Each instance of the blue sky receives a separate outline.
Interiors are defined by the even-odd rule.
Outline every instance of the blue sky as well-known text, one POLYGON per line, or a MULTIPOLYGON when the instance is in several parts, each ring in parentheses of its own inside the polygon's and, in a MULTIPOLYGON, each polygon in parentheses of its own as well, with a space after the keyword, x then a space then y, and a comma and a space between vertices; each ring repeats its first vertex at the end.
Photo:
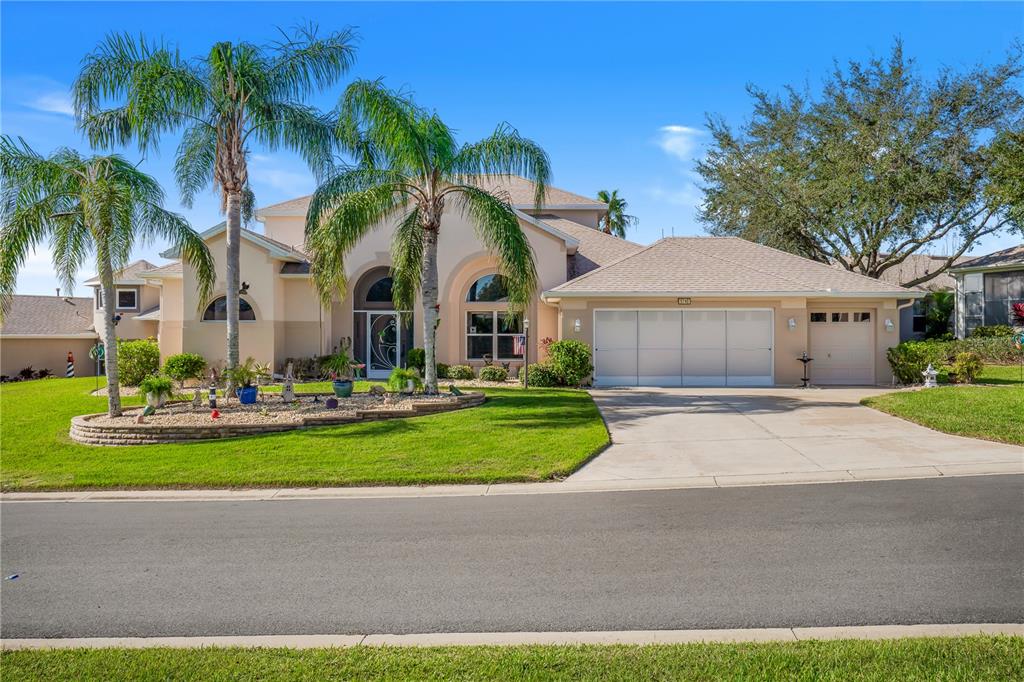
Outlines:
MULTIPOLYGON (((748 82, 775 91, 788 83, 817 89, 834 61, 860 60, 887 53, 897 36, 926 77, 944 66, 958 68, 1003 60, 1011 43, 1024 35, 1024 5, 1017 3, 716 4, 601 4, 233 3, 5 3, 1 4, 0 127, 5 134, 24 136, 37 151, 47 152, 62 144, 87 149, 70 116, 67 91, 83 58, 108 31, 129 31, 178 43, 185 55, 202 54, 217 40, 271 41, 276 29, 314 20, 325 31, 353 25, 360 35, 357 65, 338 87, 313 101, 326 108, 333 106, 346 81, 355 77, 384 78, 389 86, 411 89, 420 104, 437 110, 467 141, 481 137, 505 120, 540 143, 552 157, 555 185, 590 196, 603 188, 618 188, 641 223, 630 238, 645 244, 667 234, 701 234, 694 212, 701 195, 691 168, 707 140, 703 128, 706 113, 717 113, 738 126, 749 114, 748 82)), ((250 173, 259 204, 268 204, 312 191, 312 178, 295 156, 254 151, 250 173)), ((170 207, 182 211, 200 231, 220 220, 217 197, 210 194, 188 211, 180 205, 170 172, 176 140, 170 137, 142 166, 165 184, 170 207)), ((52 293, 56 285, 46 252, 31 257, 19 280, 18 293, 52 293)), ((973 253, 985 253, 1020 241, 1008 235, 983 241, 973 253)), ((157 263, 160 244, 137 253, 157 263)))

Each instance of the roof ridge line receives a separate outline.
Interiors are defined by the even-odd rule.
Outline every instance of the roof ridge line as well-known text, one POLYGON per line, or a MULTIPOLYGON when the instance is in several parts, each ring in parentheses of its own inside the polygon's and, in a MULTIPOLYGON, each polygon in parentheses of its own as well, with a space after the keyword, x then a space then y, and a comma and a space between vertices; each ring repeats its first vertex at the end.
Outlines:
MULTIPOLYGON (((707 252, 699 248, 692 247, 697 251, 706 256, 747 269, 753 270, 757 272, 782 279, 807 288, 808 290, 821 291, 829 291, 830 289, 822 289, 806 282, 783 275, 761 269, 748 264, 740 263, 730 258, 725 257, 707 252)), ((766 248, 773 248, 736 237, 723 237, 727 239, 735 239, 758 246, 766 248)), ((689 238, 693 240, 693 237, 679 237, 679 239, 689 238)))

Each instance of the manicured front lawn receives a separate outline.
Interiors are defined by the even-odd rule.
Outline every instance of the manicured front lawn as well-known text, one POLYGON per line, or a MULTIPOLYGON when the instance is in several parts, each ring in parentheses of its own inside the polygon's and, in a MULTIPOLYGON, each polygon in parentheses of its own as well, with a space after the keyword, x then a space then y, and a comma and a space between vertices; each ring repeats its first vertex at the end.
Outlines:
MULTIPOLYGON (((45 380, 0 385, 0 482, 5 490, 113 488, 392 485, 546 480, 568 475, 608 442, 608 433, 590 396, 582 391, 547 389, 484 389, 489 400, 480 407, 439 415, 314 429, 240 439, 156 446, 100 447, 80 445, 69 440, 68 432, 71 416, 105 411, 105 399, 87 394, 95 385, 95 378, 45 380)), ((126 404, 141 404, 141 397, 126 398, 126 404)))
MULTIPOLYGON (((980 384, 1024 384, 1022 381, 1022 373, 1020 365, 985 365, 982 371, 977 378, 976 382, 980 384)), ((948 383, 948 366, 940 369, 939 375, 937 378, 940 383, 948 383)))
POLYGON ((326 649, 124 649, 29 651, 6 652, 0 656, 5 681, 40 680, 232 680, 255 679, 294 680, 701 680, 987 680, 1020 680, 1024 674, 1024 639, 1017 637, 979 637, 931 638, 872 641, 813 641, 754 644, 700 644, 644 646, 549 646, 394 648, 361 647, 326 649))
POLYGON ((931 428, 948 433, 1020 445, 1024 445, 1024 384, 1001 386, 943 386, 929 389, 900 391, 862 399, 862 404, 931 428))

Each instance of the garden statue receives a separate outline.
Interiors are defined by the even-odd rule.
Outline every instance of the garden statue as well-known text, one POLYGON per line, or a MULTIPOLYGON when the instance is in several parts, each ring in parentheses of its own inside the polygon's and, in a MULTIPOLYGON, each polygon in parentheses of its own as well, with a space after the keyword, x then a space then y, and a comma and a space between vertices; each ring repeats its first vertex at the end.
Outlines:
POLYGON ((292 403, 295 399, 293 368, 293 365, 290 361, 286 366, 284 382, 282 390, 282 399, 284 403, 292 403))
POLYGON ((927 388, 937 387, 937 383, 936 378, 938 373, 930 362, 922 374, 925 378, 924 387, 927 388))
POLYGON ((212 369, 211 374, 211 381, 208 392, 209 398, 209 407, 214 410, 217 406, 216 395, 216 373, 212 369))
POLYGON ((202 390, 201 386, 197 386, 195 392, 194 397, 192 401, 192 406, 194 409, 198 409, 202 407, 202 390))

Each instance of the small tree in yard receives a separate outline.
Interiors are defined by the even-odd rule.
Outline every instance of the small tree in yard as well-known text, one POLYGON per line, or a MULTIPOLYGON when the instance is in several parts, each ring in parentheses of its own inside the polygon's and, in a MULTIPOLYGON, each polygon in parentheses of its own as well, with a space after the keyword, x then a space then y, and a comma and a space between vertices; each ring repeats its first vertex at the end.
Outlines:
POLYGON ((535 204, 541 207, 550 172, 547 156, 539 146, 504 125, 478 143, 458 145, 451 129, 435 114, 419 108, 407 97, 387 90, 377 82, 357 81, 348 87, 342 102, 343 117, 338 132, 352 152, 360 153, 361 164, 336 172, 315 191, 307 213, 306 244, 311 255, 312 277, 326 307, 337 291, 346 291, 344 256, 371 230, 398 219, 391 246, 394 305, 400 310, 412 309, 417 292, 422 292, 425 366, 424 391, 437 393, 435 332, 439 317, 438 245, 443 214, 447 205, 459 210, 471 221, 482 244, 497 257, 513 311, 524 311, 538 283, 532 250, 507 197, 477 187, 473 182, 480 174, 521 175, 535 182, 535 204))
POLYGON ((817 99, 790 87, 781 98, 751 86, 754 108, 751 120, 738 134, 719 118, 708 120, 714 143, 697 168, 706 186, 701 218, 712 234, 743 237, 875 278, 938 242, 957 244, 946 260, 925 274, 900 282, 906 286, 920 285, 942 273, 984 236, 1024 226, 1024 150, 1022 139, 1024 100, 1019 84, 1022 69, 1019 47, 1003 64, 957 73, 946 70, 929 84, 914 73, 914 65, 897 43, 888 59, 875 58, 865 64, 851 63, 845 71, 837 66, 817 99))
POLYGON ((36 247, 47 240, 52 248, 54 269, 62 285, 72 292, 77 274, 92 252, 95 256, 105 310, 102 334, 106 356, 105 365, 108 384, 108 415, 121 415, 118 350, 112 302, 116 300, 113 274, 127 263, 135 246, 161 237, 179 249, 183 259, 195 269, 200 299, 209 296, 214 280, 214 261, 205 244, 184 218, 162 207, 164 195, 158 183, 118 155, 84 157, 69 149, 62 149, 47 157, 40 156, 22 140, 3 136, 0 140, 0 208, 3 223, 0 227, 0 311, 6 312, 15 289, 18 270, 36 247))
POLYGON ((190 379, 198 379, 202 377, 207 364, 203 356, 193 353, 180 353, 168 357, 164 364, 163 373, 170 378, 178 382, 180 390, 184 388, 184 382, 190 379))

